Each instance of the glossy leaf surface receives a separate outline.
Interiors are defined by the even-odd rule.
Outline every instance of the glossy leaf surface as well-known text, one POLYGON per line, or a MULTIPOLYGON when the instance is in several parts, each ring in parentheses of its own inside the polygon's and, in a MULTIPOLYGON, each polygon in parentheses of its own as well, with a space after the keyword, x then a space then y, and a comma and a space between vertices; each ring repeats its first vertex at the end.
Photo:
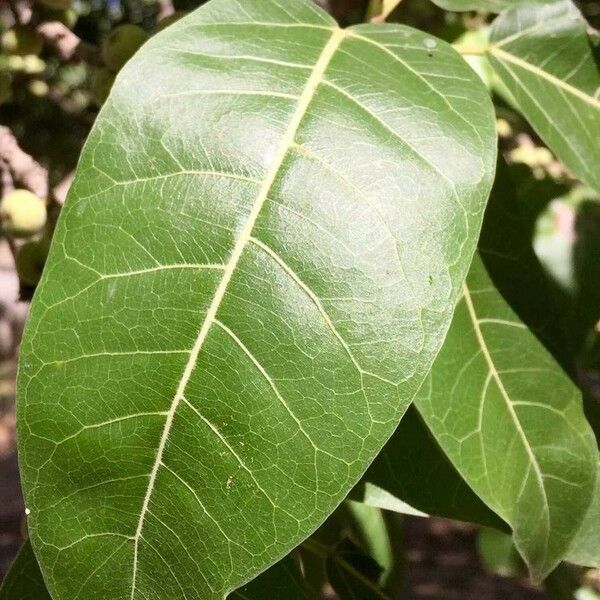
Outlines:
POLYGON ((512 527, 515 543, 536 579, 542 579, 565 557, 590 504, 596 478, 597 445, 584 415, 579 391, 529 329, 522 323, 493 286, 480 258, 476 257, 470 271, 446 341, 416 402, 430 429, 458 470, 479 496, 512 527))
POLYGON ((576 176, 595 189, 600 189, 600 146, 597 141, 600 137, 600 68, 598 62, 598 36, 588 37, 588 24, 570 0, 561 0, 547 5, 529 4, 505 12, 492 24, 491 45, 488 55, 495 71, 509 91, 524 115, 547 145, 576 176))
POLYGON ((432 49, 424 34, 399 25, 361 26, 343 31, 309 0, 213 0, 151 39, 121 73, 86 145, 74 184, 64 208, 24 338, 19 379, 20 454, 31 536, 46 582, 56 600, 94 598, 116 600, 221 598, 280 558, 318 526, 347 493, 388 438, 422 382, 440 346, 473 251, 494 170, 495 136, 491 104, 484 88, 459 55, 441 41, 432 49))

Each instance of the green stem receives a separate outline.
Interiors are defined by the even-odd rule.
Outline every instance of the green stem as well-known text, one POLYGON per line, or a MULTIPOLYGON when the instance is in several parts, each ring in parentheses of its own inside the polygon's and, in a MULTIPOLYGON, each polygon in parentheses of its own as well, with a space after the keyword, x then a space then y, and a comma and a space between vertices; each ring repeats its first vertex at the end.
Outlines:
POLYGON ((484 55, 488 51, 487 47, 470 46, 462 44, 453 44, 453 47, 459 54, 464 55, 479 56, 484 55))

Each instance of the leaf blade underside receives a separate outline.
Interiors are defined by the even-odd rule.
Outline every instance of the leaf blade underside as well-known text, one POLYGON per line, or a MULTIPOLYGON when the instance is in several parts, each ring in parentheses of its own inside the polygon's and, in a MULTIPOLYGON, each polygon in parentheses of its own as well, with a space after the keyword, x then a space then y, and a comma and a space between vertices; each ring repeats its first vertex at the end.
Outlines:
POLYGON ((214 0, 150 40, 123 71, 86 145, 72 190, 64 209, 24 340, 19 379, 20 453, 31 535, 49 589, 57 599, 220 598, 272 564, 316 528, 347 493, 390 434, 415 393, 441 343, 475 243, 494 170, 495 150, 491 105, 485 91, 458 55, 443 43, 433 52, 423 44, 423 34, 401 26, 358 27, 343 32, 308 0, 287 5, 273 0, 214 0))

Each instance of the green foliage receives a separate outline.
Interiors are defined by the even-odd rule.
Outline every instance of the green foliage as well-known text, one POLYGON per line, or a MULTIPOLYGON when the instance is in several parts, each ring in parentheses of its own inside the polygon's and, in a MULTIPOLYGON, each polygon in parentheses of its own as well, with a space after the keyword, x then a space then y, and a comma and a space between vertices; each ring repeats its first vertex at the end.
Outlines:
POLYGON ((596 486, 592 502, 589 508, 567 555, 567 560, 572 563, 589 567, 600 567, 600 544, 598 541, 600 538, 600 465, 599 468, 599 475, 596 481, 596 486))
POLYGON ((475 242, 492 178, 496 151, 491 106, 484 87, 451 47, 400 25, 362 26, 342 31, 308 0, 284 10, 276 1, 246 1, 244 24, 232 0, 214 0, 149 41, 121 74, 88 140, 73 189, 65 207, 24 338, 20 373, 19 412, 24 491, 30 511, 29 529, 53 596, 59 599, 79 594, 141 597, 158 588, 163 596, 220 597, 292 549, 337 506, 392 432, 421 383, 443 339, 475 242), (421 116, 423 98, 445 132, 432 143, 421 116), (393 111, 401 103, 414 117, 396 117, 393 111), (331 122, 346 122, 338 137, 331 135, 331 122), (82 467, 76 475, 68 466, 77 454, 82 467), (364 61, 380 65, 365 76, 364 61), (347 163, 348 146, 353 148, 353 167, 347 163), (115 379, 97 375, 120 372, 115 379))
POLYGON ((457 469, 486 503, 511 525, 516 545, 536 578, 542 579, 565 557, 591 501, 596 475, 597 445, 583 414, 580 393, 535 337, 518 318, 494 288, 480 260, 476 258, 463 289, 463 297, 457 307, 450 332, 429 377, 416 402, 428 425, 457 469))
POLYGON ((394 434, 365 474, 361 482, 354 492, 354 497, 369 505, 400 513, 442 516, 448 518, 473 522, 501 529, 506 527, 502 520, 483 503, 454 468, 423 422, 415 407, 411 405, 394 434))
MULTIPOLYGON (((342 29, 310 0, 212 0, 187 16, 181 10, 166 18, 130 11, 116 28, 105 17, 85 44, 90 64, 62 65, 45 49, 31 25, 4 30, 0 63, 0 111, 11 116, 26 90, 35 108, 15 119, 47 119, 44 101, 92 119, 101 105, 60 218, 22 343, 18 397, 20 455, 30 534, 44 577, 27 542, 0 592, 0 600, 49 600, 87 598, 135 600, 189 599, 318 599, 331 587, 342 600, 393 597, 402 579, 400 515, 440 516, 484 525, 477 542, 482 562, 493 572, 518 578, 525 567, 556 599, 592 592, 564 562, 600 567, 600 478, 598 471, 600 344, 599 248, 600 138, 598 36, 570 0, 434 0, 443 10, 479 12, 452 16, 429 4, 372 0, 365 18, 373 23, 342 29), (429 30, 455 42, 456 51, 435 36, 384 19, 418 22, 424 13, 436 20, 429 30), (512 164, 498 160, 493 191, 496 140, 491 97, 501 118, 501 152, 512 164), (556 229, 563 245, 546 252, 542 235, 556 229), (558 201, 573 208, 570 220, 555 211, 558 201), (552 279, 560 266, 563 285, 552 279)), ((1 199, 2 231, 10 237, 23 292, 38 285, 58 207, 20 190, 1 199)), ((40 0, 36 22, 57 19, 79 32, 90 26, 86 4, 40 0)))

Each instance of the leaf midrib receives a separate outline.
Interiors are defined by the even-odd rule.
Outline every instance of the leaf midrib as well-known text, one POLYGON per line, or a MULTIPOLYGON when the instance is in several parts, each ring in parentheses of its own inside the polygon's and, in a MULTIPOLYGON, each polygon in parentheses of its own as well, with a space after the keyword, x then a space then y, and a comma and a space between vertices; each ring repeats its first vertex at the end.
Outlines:
POLYGON ((294 143, 296 134, 328 66, 345 35, 343 29, 333 29, 332 34, 318 59, 299 99, 294 113, 271 165, 259 189, 256 199, 245 224, 234 246, 230 259, 226 266, 221 280, 216 290, 191 352, 166 418, 139 518, 134 540, 134 552, 131 599, 135 597, 139 541, 142 535, 145 520, 164 452, 178 407, 183 400, 185 391, 197 363, 198 357, 211 327, 215 321, 217 313, 244 249, 249 241, 257 219, 280 170, 286 155, 294 143))

